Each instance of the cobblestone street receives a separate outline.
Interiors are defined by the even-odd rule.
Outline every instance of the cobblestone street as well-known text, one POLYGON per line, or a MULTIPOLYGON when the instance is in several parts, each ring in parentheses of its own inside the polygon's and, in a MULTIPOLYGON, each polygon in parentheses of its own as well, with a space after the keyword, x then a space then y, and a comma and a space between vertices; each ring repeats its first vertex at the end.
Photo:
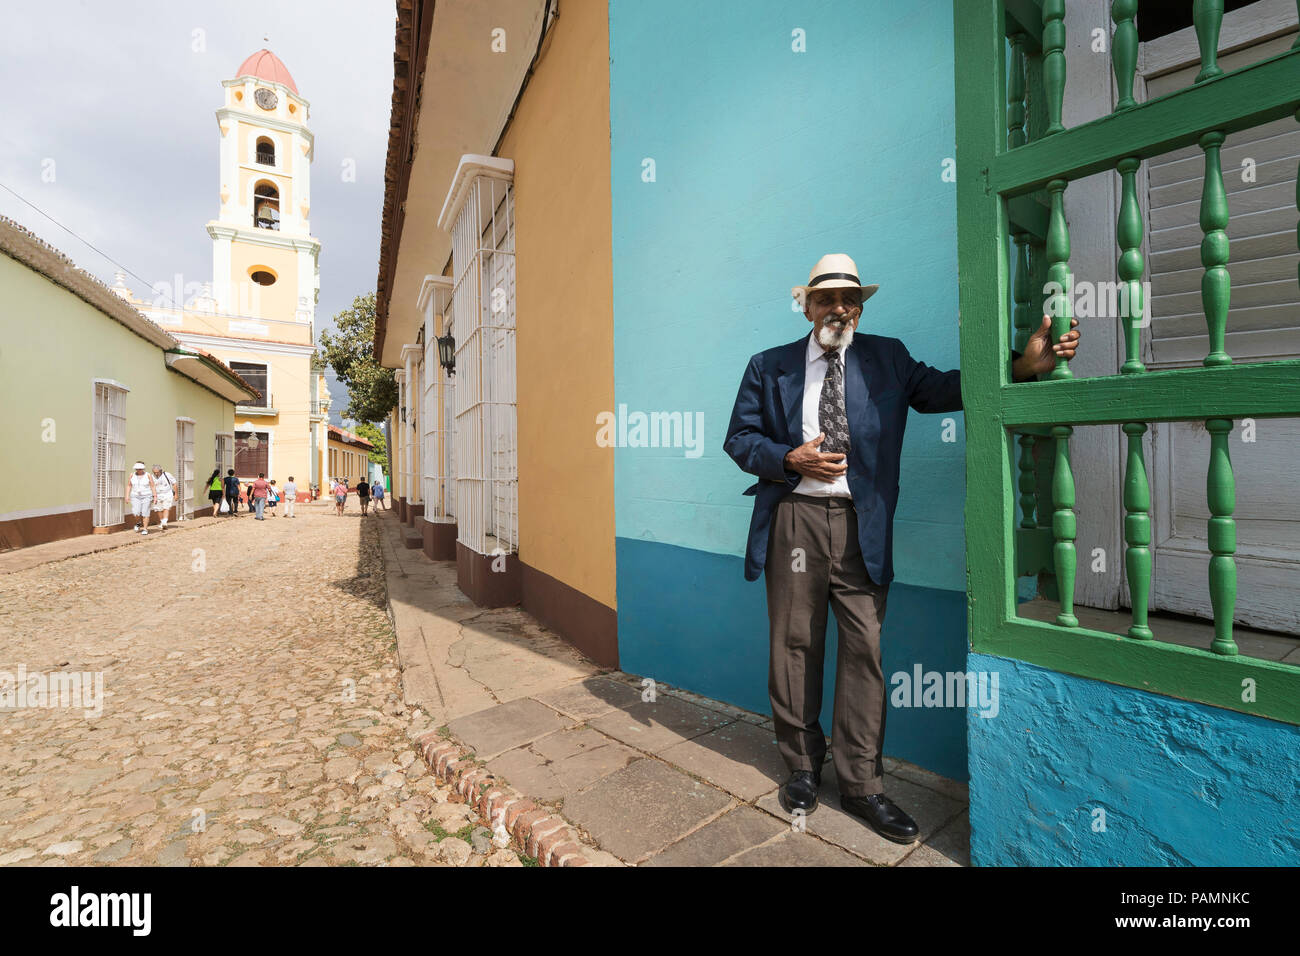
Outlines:
POLYGON ((324 505, 299 505, 297 519, 217 519, 157 533, 124 546, 0 575, 0 671, 38 675, 103 672, 102 711, 97 717, 78 707, 8 707, 0 712, 0 864, 296 865, 522 865, 513 849, 498 849, 465 804, 449 803, 417 754, 411 735, 433 729, 428 716, 404 707, 394 636, 386 613, 382 556, 374 520, 361 518, 353 501, 342 520, 324 505))

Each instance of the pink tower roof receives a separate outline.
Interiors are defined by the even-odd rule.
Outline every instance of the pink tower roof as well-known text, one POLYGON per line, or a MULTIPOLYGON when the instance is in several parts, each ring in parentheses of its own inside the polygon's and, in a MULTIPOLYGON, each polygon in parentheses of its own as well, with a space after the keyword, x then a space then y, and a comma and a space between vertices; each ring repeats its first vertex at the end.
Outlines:
POLYGON ((291 75, 281 60, 273 53, 267 49, 261 49, 250 56, 241 64, 234 77, 251 76, 285 85, 297 95, 298 90, 291 75))

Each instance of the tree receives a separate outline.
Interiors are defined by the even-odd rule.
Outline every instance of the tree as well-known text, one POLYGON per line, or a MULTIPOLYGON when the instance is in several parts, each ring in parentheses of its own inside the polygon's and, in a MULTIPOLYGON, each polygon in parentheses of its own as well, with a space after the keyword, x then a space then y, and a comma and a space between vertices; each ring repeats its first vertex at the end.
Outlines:
POLYGON ((356 425, 352 430, 359 436, 371 442, 374 447, 368 456, 370 462, 379 465, 383 472, 388 473, 389 468, 385 432, 378 426, 367 422, 363 422, 356 425))
POLYGON ((320 347, 326 361, 334 370, 340 381, 348 388, 349 403, 342 416, 361 422, 383 421, 397 404, 399 395, 393 370, 380 367, 373 353, 375 326, 375 293, 355 297, 352 307, 334 315, 335 335, 323 329, 320 334, 320 347))

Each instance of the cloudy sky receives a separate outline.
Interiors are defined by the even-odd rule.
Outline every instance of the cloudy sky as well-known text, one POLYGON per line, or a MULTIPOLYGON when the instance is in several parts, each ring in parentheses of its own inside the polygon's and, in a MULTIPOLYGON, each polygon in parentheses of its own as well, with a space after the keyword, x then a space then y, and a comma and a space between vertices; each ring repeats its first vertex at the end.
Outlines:
MULTIPOLYGON (((114 273, 124 266, 135 295, 147 298, 152 282, 211 281, 212 253, 205 226, 219 212, 218 130, 214 112, 222 103, 221 80, 232 77, 246 56, 265 46, 282 59, 311 108, 310 124, 315 137, 310 225, 322 244, 317 329, 330 326, 330 317, 375 286, 391 93, 395 13, 393 0, 230 0, 220 3, 179 0, 44 0, 40 3, 7 4, 0 39, 0 71, 8 91, 0 128, 0 201, 0 215, 14 219, 72 258, 77 265, 111 284, 114 273), (355 182, 343 181, 344 162, 355 162, 355 182)), ((346 391, 331 381, 335 411, 346 404, 346 391)))

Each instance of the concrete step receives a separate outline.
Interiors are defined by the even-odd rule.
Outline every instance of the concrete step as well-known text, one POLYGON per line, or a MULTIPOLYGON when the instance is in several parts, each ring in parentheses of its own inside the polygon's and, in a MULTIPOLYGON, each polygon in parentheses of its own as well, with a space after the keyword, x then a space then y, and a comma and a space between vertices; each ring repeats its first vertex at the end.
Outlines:
POLYGON ((406 548, 411 549, 421 549, 423 546, 423 537, 422 533, 411 529, 403 529, 403 542, 406 548))

